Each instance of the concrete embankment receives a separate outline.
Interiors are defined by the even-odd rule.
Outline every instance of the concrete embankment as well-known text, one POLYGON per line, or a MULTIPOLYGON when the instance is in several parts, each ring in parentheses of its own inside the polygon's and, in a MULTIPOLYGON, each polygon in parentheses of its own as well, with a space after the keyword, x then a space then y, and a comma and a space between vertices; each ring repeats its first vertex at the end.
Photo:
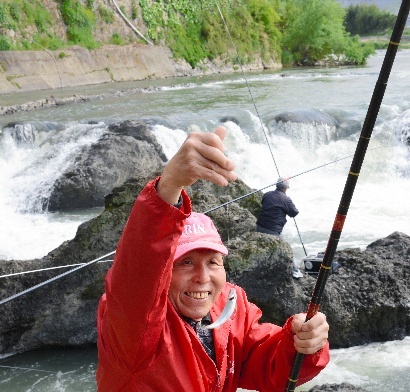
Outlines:
MULTIPOLYGON (((96 98, 92 96, 65 96, 61 94, 57 97, 47 95, 36 101, 25 100, 21 98, 21 93, 28 92, 57 90, 61 92, 68 88, 106 83, 161 79, 188 76, 196 76, 239 71, 238 67, 225 59, 219 59, 212 61, 203 61, 194 69, 185 60, 175 60, 168 47, 135 44, 124 46, 109 45, 92 51, 78 47, 54 51, 45 50, 41 51, 0 51, 0 115, 8 114, 20 111, 25 111, 96 98), (11 104, 6 104, 2 96, 19 94, 19 103, 11 104)), ((266 62, 257 57, 252 63, 243 66, 243 70, 250 71, 281 68, 281 64, 271 60, 266 62)))
POLYGON ((177 67, 168 48, 159 46, 134 45, 126 46, 106 46, 97 50, 89 50, 78 47, 55 51, 0 51, 0 94, 6 94, 18 92, 60 88, 120 81, 124 81, 165 78, 178 76, 181 71, 177 67))

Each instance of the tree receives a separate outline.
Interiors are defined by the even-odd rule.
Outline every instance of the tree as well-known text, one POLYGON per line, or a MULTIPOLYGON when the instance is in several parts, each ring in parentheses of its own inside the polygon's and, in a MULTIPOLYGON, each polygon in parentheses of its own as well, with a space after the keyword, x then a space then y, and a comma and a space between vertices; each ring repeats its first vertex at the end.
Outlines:
POLYGON ((332 55, 343 56, 345 61, 355 63, 362 64, 372 51, 367 44, 361 44, 358 40, 353 38, 345 29, 344 23, 345 19, 345 11, 340 4, 333 0, 281 0, 280 9, 282 13, 283 54, 282 58, 283 64, 290 64, 295 63, 307 65, 308 64, 314 64, 318 61, 332 55))
POLYGON ((360 35, 367 35, 383 33, 394 27, 396 16, 386 11, 382 11, 374 5, 357 5, 348 7, 347 10, 345 22, 346 30, 353 35, 359 34, 360 35))

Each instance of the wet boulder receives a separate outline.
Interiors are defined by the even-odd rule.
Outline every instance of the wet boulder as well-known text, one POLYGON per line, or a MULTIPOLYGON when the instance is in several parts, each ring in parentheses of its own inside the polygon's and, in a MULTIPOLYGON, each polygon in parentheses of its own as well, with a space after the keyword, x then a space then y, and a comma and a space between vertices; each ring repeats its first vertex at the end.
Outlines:
POLYGON ((57 179, 47 202, 49 211, 61 211, 81 208, 100 207, 104 205, 104 198, 112 189, 121 185, 127 180, 162 168, 166 159, 165 155, 150 130, 150 126, 140 121, 126 121, 120 124, 111 125, 108 130, 97 142, 87 148, 83 148, 69 168, 57 179))
MULTIPOLYGON (((326 313, 331 329, 329 339, 333 348, 349 347, 368 343, 402 339, 410 334, 410 302, 409 291, 410 269, 410 237, 403 233, 395 232, 385 238, 369 244, 365 250, 355 249, 347 249, 336 253, 335 259, 339 264, 338 270, 329 277, 321 306, 321 310, 326 313)), ((304 284, 310 281, 312 277, 306 276, 304 284)))
POLYGON ((310 149, 320 145, 327 144, 338 139, 338 123, 332 116, 320 110, 312 109, 303 109, 280 113, 274 117, 274 121, 270 123, 269 127, 276 133, 281 132, 285 134, 290 138, 300 143, 306 148, 310 149))
POLYGON ((3 132, 9 132, 11 136, 17 145, 31 145, 35 143, 35 128, 32 124, 28 123, 10 123, 4 128, 3 132))

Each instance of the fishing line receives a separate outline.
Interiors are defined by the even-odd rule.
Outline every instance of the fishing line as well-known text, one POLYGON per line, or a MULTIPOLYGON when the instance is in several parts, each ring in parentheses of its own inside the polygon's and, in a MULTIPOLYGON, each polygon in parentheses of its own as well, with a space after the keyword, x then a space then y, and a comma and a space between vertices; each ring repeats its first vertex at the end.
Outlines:
POLYGON ((78 271, 98 262, 103 259, 116 253, 116 250, 109 253, 96 259, 90 261, 77 267, 63 273, 47 280, 29 288, 21 292, 15 294, 0 301, 0 306, 15 299, 35 290, 42 287, 47 285, 63 277, 78 271))
MULTIPOLYGON (((277 173, 280 178, 280 173, 275 159, 273 153, 267 134, 260 115, 258 110, 249 84, 240 60, 238 51, 230 33, 227 23, 224 17, 217 1, 215 1, 218 10, 224 24, 225 29, 227 33, 234 51, 240 68, 244 79, 254 107, 262 129, 265 139, 270 151, 277 173)), ((306 257, 307 253, 299 230, 295 217, 294 216, 293 220, 304 251, 306 257)))
MULTIPOLYGON (((57 266, 39 269, 33 270, 28 270, 20 272, 3 275, 0 276, 0 279, 3 278, 21 275, 38 272, 48 271, 51 270, 60 269, 78 266, 86 264, 84 263, 78 263, 76 264, 70 264, 57 266)), ((112 259, 108 259, 106 260, 101 260, 97 261, 100 263, 111 262, 114 260, 112 259)))
POLYGON ((43 372, 51 374, 58 374, 58 372, 44 370, 32 368, 19 367, 13 366, 0 365, 0 368, 14 369, 17 370, 25 370, 30 371, 43 372))
POLYGON ((255 102, 252 92, 241 63, 238 51, 230 33, 230 31, 221 10, 217 1, 215 3, 219 12, 230 41, 234 50, 236 57, 248 90, 250 96, 256 113, 258 118, 268 146, 278 175, 280 178, 279 170, 267 135, 265 131, 265 128, 255 102))
MULTIPOLYGON (((216 210, 220 208, 250 196, 256 193, 276 185, 284 181, 278 181, 268 185, 231 200, 227 202, 212 208, 202 213, 207 214, 216 210)), ((349 155, 332 161, 296 174, 297 175, 289 176, 287 179, 295 178, 307 173, 314 171, 321 168, 338 162, 354 156, 354 154, 349 155)), ((367 150, 371 151, 382 148, 386 148, 389 146, 380 146, 382 147, 377 147, 367 150)))

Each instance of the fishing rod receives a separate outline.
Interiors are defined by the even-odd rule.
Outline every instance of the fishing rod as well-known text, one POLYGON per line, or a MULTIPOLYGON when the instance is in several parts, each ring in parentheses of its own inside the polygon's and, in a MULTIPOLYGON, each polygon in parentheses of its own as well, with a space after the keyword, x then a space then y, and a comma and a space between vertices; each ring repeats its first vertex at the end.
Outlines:
MULTIPOLYGON (((275 159, 267 134, 260 115, 258 110, 250 87, 243 68, 240 60, 238 51, 230 33, 227 23, 225 19, 217 1, 215 0, 216 5, 231 43, 234 50, 235 54, 249 93, 256 113, 260 123, 267 144, 277 172, 279 178, 280 176, 281 178, 278 166, 275 159)), ((307 254, 298 226, 296 222, 296 217, 292 217, 301 243, 304 250, 305 256, 307 256, 307 254)))
MULTIPOLYGON (((404 29, 408 18, 410 7, 410 0, 403 0, 399 11, 378 79, 373 94, 364 123, 348 175, 334 222, 330 235, 318 276, 306 316, 306 321, 310 319, 317 314, 328 276, 329 276, 334 255, 339 241, 350 204, 370 140, 387 85, 389 77, 404 29)), ((297 352, 289 376, 285 392, 294 392, 304 358, 304 354, 297 352)))

